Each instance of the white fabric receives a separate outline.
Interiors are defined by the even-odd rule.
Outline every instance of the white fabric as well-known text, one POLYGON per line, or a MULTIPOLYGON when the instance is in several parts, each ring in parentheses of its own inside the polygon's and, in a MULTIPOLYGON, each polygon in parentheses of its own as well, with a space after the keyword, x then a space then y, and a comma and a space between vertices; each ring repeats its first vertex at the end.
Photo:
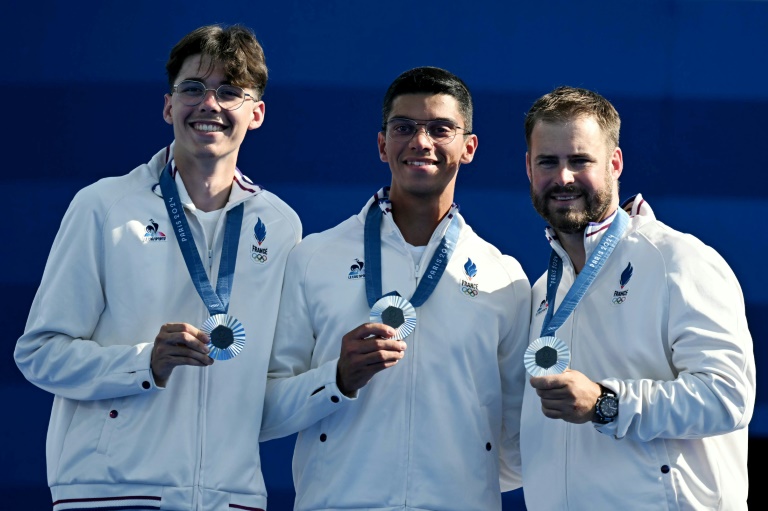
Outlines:
MULTIPOLYGON (((99 505, 99 509, 124 506, 161 505, 163 509, 206 511, 230 510, 230 504, 251 508, 266 507, 266 492, 260 469, 258 435, 267 367, 287 253, 301 238, 301 225, 295 212, 276 196, 257 187, 237 171, 226 210, 244 201, 245 207, 229 313, 242 321, 246 334, 245 348, 237 358, 204 368, 185 366, 175 368, 164 390, 155 386, 150 369, 150 356, 155 337, 164 322, 186 322, 199 327, 209 315, 193 284, 181 254, 158 185, 159 175, 171 153, 171 148, 159 151, 149 162, 120 177, 106 178, 81 190, 69 205, 54 244, 23 335, 16 344, 15 363, 30 382, 55 395, 47 440, 47 472, 56 511, 99 505), (260 219, 269 234, 260 247, 254 237, 254 227, 260 219), (269 254, 264 264, 251 259, 255 245, 269 254)), ((189 224, 196 241, 204 237, 179 175, 175 175, 181 201, 191 215, 189 224)), ((222 221, 216 231, 214 256, 206 267, 215 288, 224 230, 222 221)), ((206 261, 203 243, 197 243, 202 259, 206 261)))
MULTIPOLYGON (((341 509, 348 510, 394 510, 491 511, 501 509, 500 470, 504 491, 520 486, 518 438, 519 416, 525 373, 522 361, 527 339, 531 285, 518 262, 479 238, 459 215, 460 237, 442 278, 427 302, 417 309, 418 323, 414 332, 404 340, 408 346, 403 360, 379 373, 352 400, 342 395, 336 384, 336 370, 342 335, 370 319, 364 280, 357 269, 364 260, 363 230, 370 199, 361 213, 324 232, 307 236, 289 256, 269 378, 261 440, 283 436, 299 431, 293 463, 297 511, 341 509), (464 269, 470 258, 478 273, 470 280, 464 269), (471 297, 467 284, 476 284, 479 294, 471 297)), ((396 291, 410 299, 448 223, 447 216, 436 230, 416 272, 408 247, 389 214, 385 214, 381 226, 383 292, 396 291)))
MULTIPOLYGON (((616 422, 598 427, 590 423, 577 425, 544 417, 536 390, 526 385, 521 430, 524 491, 528 511, 555 511, 629 509, 633 511, 686 510, 746 510, 748 483, 747 463, 748 427, 755 400, 755 363, 741 289, 729 266, 714 250, 692 236, 674 230, 656 220, 650 208, 638 194, 632 203, 630 224, 623 238, 570 318, 555 332, 571 349, 571 367, 618 393, 620 405, 616 422), (633 271, 631 278, 621 277, 630 264, 633 271)), ((545 315, 546 273, 533 286, 531 341, 539 336, 545 315)), ((550 243, 565 262, 555 306, 559 305, 575 278, 572 263, 555 239, 550 243)), ((595 224, 584 234, 587 257, 597 247, 605 230, 595 224)))
POLYGON ((419 263, 426 248, 426 245, 422 246, 416 246, 406 243, 415 265, 419 264, 419 263))
POLYGON ((212 250, 212 246, 214 239, 214 235, 217 224, 222 213, 223 209, 206 212, 198 209, 195 213, 203 228, 205 235, 206 247, 210 250, 212 250))

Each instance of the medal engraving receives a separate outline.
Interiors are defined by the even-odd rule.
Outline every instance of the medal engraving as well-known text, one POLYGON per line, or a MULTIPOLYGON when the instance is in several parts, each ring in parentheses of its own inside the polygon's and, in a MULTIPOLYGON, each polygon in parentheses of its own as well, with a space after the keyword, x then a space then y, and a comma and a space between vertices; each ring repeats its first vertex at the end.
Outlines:
POLYGON ((395 335, 391 339, 403 339, 412 333, 415 328, 417 322, 415 309, 409 301, 397 295, 389 295, 381 298, 371 307, 370 318, 370 322, 381 323, 396 329, 395 335))
POLYGON ((210 341, 208 345, 209 349, 208 355, 215 360, 228 360, 233 358, 241 352, 245 343, 245 334, 243 325, 234 317, 223 314, 217 314, 208 318, 201 327, 201 330, 209 336, 210 341))
POLYGON ((400 327, 405 321, 403 312, 399 307, 389 306, 382 312, 381 317, 383 323, 394 328, 400 327))
POLYGON ((536 352, 535 359, 537 365, 545 369, 548 369, 553 366, 557 363, 557 351, 549 346, 545 346, 540 349, 536 352))
POLYGON ((530 343, 524 355, 524 361, 526 369, 531 376, 543 376, 563 373, 567 369, 570 362, 570 353, 568 347, 561 339, 550 336, 539 338, 530 343))
POLYGON ((232 330, 225 326, 219 325, 213 329, 210 335, 211 344, 220 349, 225 349, 232 345, 234 341, 234 336, 232 330))

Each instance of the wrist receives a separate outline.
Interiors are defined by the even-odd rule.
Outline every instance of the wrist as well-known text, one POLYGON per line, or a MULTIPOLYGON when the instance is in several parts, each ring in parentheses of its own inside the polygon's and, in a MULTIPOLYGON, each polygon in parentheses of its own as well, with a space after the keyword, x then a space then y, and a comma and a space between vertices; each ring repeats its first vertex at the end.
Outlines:
POLYGON ((615 392, 599 384, 601 390, 601 394, 597 399, 595 405, 595 410, 593 415, 592 422, 598 424, 607 424, 613 422, 618 417, 619 409, 619 402, 615 392))

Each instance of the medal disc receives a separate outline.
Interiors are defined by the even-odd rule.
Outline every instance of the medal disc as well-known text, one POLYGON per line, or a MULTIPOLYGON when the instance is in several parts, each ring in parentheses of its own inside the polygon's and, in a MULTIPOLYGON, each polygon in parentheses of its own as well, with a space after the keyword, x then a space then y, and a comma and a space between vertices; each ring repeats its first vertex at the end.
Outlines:
POLYGON ((241 352, 244 346, 245 336, 243 325, 234 317, 223 314, 217 314, 208 318, 204 323, 201 328, 209 337, 210 341, 208 345, 209 349, 209 356, 216 360, 228 360, 233 358, 241 352))
POLYGON ((390 339, 403 339, 412 333, 416 325, 416 313, 414 308, 409 301, 399 296, 393 295, 381 297, 373 306, 370 312, 370 322, 383 323, 391 327, 396 329, 396 334, 390 339))
POLYGON ((570 363, 570 353, 568 347, 561 339, 551 336, 545 336, 537 339, 530 343, 524 354, 524 361, 526 369, 531 376, 543 376, 563 373, 570 363))

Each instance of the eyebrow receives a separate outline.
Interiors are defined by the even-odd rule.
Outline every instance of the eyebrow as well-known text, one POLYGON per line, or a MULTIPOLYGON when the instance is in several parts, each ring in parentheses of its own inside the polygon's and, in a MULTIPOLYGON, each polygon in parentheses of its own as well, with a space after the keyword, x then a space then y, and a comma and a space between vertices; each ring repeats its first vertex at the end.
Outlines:
POLYGON ((433 119, 414 119, 409 117, 403 116, 395 115, 386 122, 390 122, 397 119, 402 120, 413 121, 419 123, 426 123, 434 121, 442 121, 449 122, 458 126, 460 124, 456 120, 449 118, 442 117, 438 117, 433 119))
MULTIPOLYGON (((590 153, 578 152, 580 153, 570 153, 565 155, 565 159, 576 158, 580 158, 595 159, 590 153)), ((541 153, 535 155, 535 159, 544 158, 553 158, 560 159, 560 155, 552 153, 541 153)))
MULTIPOLYGON (((188 77, 186 78, 181 78, 179 83, 182 81, 194 81, 202 83, 207 87, 208 85, 204 77, 188 77)), ((219 85, 232 85, 231 81, 227 79, 223 80, 219 85)))

